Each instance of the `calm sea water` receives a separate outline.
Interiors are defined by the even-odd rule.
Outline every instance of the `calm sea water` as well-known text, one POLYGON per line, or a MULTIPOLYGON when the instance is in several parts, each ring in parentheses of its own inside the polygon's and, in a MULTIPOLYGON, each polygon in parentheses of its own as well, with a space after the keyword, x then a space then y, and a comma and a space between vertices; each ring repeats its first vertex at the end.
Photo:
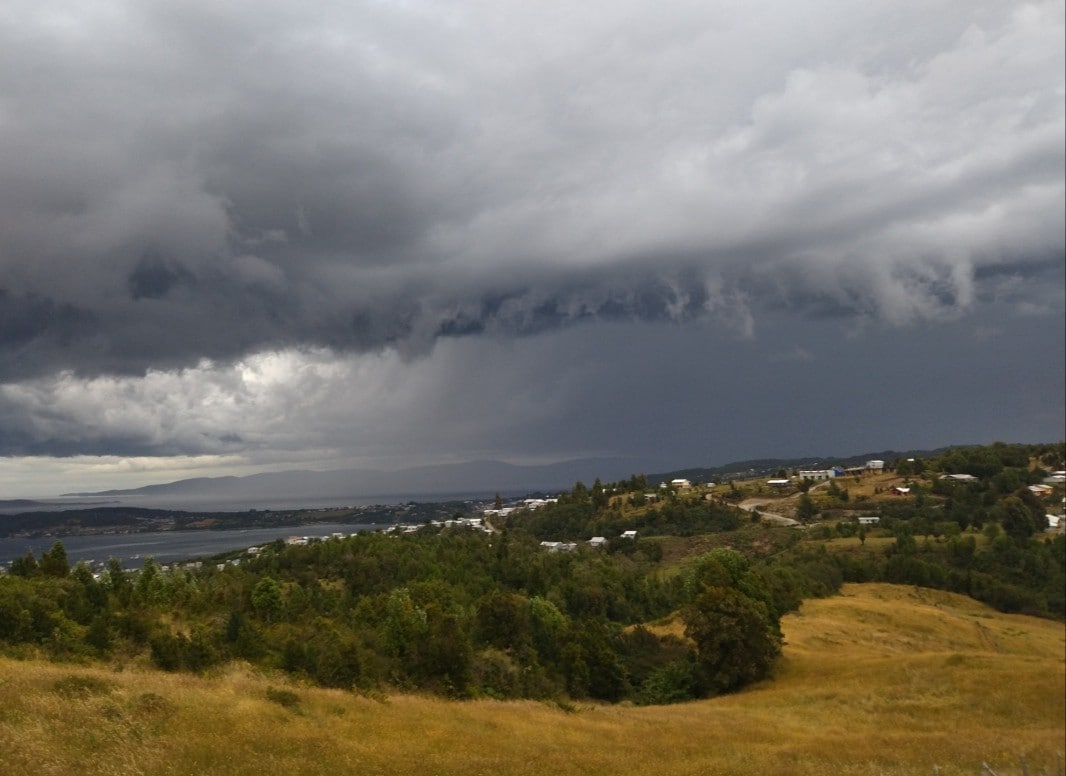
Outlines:
MULTIPOLYGON (((375 529, 376 525, 334 524, 321 523, 265 528, 214 530, 151 532, 114 535, 70 536, 60 537, 72 566, 79 561, 105 562, 112 556, 122 561, 125 568, 140 568, 149 556, 162 563, 205 557, 225 552, 264 544, 291 536, 325 537, 339 531, 345 535, 375 529)), ((4 565, 32 550, 38 558, 55 543, 55 537, 40 538, 0 538, 0 564, 4 565)))

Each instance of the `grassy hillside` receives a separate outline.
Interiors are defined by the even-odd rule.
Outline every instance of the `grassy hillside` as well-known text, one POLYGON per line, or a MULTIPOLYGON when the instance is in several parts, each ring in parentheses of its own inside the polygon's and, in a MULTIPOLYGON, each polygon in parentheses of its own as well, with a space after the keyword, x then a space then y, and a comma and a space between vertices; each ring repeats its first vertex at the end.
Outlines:
POLYGON ((0 659, 0 767, 2 773, 83 774, 543 774, 900 774, 979 774, 984 760, 1001 775, 1020 773, 1019 756, 1025 753, 1032 773, 1061 773, 1066 721, 1066 629, 1062 623, 997 613, 969 599, 935 591, 884 585, 847 585, 841 596, 805 602, 800 612, 783 618, 786 646, 776 679, 736 695, 667 707, 589 706, 566 710, 535 702, 452 702, 413 696, 372 699, 345 692, 303 687, 237 667, 207 678, 168 674, 127 666, 123 670, 0 659))

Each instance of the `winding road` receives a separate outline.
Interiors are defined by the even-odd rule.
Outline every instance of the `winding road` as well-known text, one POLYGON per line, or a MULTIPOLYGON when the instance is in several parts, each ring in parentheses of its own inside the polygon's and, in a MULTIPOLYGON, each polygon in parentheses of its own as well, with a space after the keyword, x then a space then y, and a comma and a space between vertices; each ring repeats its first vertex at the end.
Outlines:
POLYGON ((769 504, 780 504, 787 501, 788 498, 783 499, 761 498, 751 498, 741 501, 737 506, 741 509, 750 512, 758 510, 762 519, 779 525, 794 526, 801 525, 798 521, 790 517, 770 512, 764 511, 762 507, 769 504))

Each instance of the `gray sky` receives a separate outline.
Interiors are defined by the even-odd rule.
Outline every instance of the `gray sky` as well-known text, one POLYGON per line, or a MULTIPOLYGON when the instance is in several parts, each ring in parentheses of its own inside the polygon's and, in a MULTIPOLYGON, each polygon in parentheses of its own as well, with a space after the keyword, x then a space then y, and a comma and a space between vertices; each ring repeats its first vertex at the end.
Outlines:
POLYGON ((402 466, 490 457, 521 463, 593 455, 640 456, 671 466, 715 465, 739 458, 834 454, 989 441, 1053 441, 1066 436, 1066 240, 1064 236, 1064 10, 1061 2, 943 1, 518 3, 505 0, 223 3, 183 0, 33 3, 11 0, 0 11, 0 498, 144 484, 182 477, 293 467, 402 466))

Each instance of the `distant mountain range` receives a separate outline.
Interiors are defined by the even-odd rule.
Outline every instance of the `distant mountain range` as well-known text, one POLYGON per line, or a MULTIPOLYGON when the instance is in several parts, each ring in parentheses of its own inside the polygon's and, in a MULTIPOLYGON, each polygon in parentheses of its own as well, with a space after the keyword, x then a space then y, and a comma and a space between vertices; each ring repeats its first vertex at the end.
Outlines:
MULTIPOLYGON (((569 490, 577 480, 590 484, 597 478, 604 482, 618 481, 650 470, 649 462, 626 458, 584 458, 543 465, 518 465, 495 461, 483 461, 415 467, 396 471, 353 469, 326 471, 294 470, 239 476, 195 478, 129 489, 64 494, 63 498, 111 499, 145 503, 209 501, 255 505, 273 501, 308 504, 363 502, 377 498, 394 503, 398 500, 442 500, 448 496, 478 497, 497 493, 511 495, 569 490)), ((650 485, 680 476, 698 482, 757 476, 783 469, 856 464, 875 458, 891 461, 897 458, 936 455, 948 448, 932 451, 885 451, 847 457, 812 457, 785 459, 761 459, 736 462, 713 468, 688 468, 647 475, 650 485)))
POLYGON ((350 499, 397 498, 416 500, 421 496, 475 495, 510 494, 568 489, 578 480, 591 482, 598 477, 605 481, 627 478, 642 470, 642 461, 620 458, 587 458, 542 465, 518 465, 495 461, 484 461, 416 467, 395 471, 356 469, 325 471, 295 470, 248 475, 190 479, 129 489, 64 494, 64 498, 114 498, 158 501, 162 499, 237 501, 244 499, 260 503, 274 499, 290 502, 302 500, 312 503, 350 499))

